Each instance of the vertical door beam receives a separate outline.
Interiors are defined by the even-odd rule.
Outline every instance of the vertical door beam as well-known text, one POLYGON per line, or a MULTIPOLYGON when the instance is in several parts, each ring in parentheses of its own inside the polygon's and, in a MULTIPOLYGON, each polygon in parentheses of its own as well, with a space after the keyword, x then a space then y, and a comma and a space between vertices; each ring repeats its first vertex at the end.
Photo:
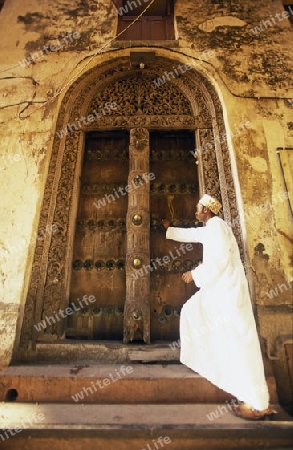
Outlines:
POLYGON ((126 224, 127 240, 126 263, 126 299, 124 311, 124 343, 142 340, 146 343, 150 343, 150 231, 149 195, 150 191, 149 174, 149 131, 143 127, 130 130, 128 194, 128 208, 126 224))

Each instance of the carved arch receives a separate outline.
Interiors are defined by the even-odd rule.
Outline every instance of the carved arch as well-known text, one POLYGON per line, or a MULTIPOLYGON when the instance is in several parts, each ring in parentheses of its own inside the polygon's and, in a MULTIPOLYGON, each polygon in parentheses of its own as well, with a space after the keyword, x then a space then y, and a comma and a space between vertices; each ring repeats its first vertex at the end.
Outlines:
MULTIPOLYGON (((40 230, 56 224, 59 232, 47 236, 43 241, 38 241, 36 246, 21 335, 20 349, 35 348, 38 334, 34 325, 39 323, 45 316, 51 316, 61 308, 67 307, 74 218, 76 214, 79 183, 83 154, 84 132, 89 130, 128 129, 143 127, 154 129, 191 129, 197 133, 197 142, 202 146, 209 143, 209 150, 202 153, 200 160, 200 169, 202 176, 202 189, 218 197, 222 201, 225 220, 231 222, 242 253, 243 253, 240 227, 228 148, 226 140, 216 140, 217 135, 224 136, 225 130, 221 104, 213 86, 197 71, 189 70, 157 87, 153 81, 174 69, 174 60, 158 57, 150 69, 140 70, 129 68, 129 58, 113 59, 89 70, 73 83, 64 96, 57 119, 55 135, 39 225, 40 230), (106 102, 116 102, 119 106, 119 100, 121 108, 101 115, 95 122, 80 121, 81 117, 86 117, 106 102), (61 129, 69 132, 60 138, 61 129)), ((63 334, 63 323, 59 321, 42 335, 42 339, 61 339, 63 334)))

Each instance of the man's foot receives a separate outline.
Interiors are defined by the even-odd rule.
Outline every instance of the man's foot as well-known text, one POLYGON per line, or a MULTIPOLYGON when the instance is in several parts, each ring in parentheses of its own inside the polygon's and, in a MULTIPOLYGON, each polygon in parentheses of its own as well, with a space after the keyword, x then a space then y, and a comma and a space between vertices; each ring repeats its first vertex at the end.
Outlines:
POLYGON ((269 420, 273 415, 277 413, 270 405, 267 409, 260 411, 255 409, 248 404, 246 403, 242 403, 235 405, 231 405, 232 410, 231 411, 235 416, 248 420, 269 420))

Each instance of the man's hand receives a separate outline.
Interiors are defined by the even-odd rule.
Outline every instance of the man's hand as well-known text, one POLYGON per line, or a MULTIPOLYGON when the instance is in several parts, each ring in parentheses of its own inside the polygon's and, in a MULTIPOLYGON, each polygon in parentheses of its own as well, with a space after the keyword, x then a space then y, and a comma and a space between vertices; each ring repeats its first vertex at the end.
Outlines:
POLYGON ((169 229, 168 228, 170 225, 170 220, 166 219, 162 219, 162 224, 165 229, 169 229))
POLYGON ((189 283, 194 280, 193 279, 191 272, 192 271, 188 271, 188 272, 183 273, 182 278, 185 283, 189 283))

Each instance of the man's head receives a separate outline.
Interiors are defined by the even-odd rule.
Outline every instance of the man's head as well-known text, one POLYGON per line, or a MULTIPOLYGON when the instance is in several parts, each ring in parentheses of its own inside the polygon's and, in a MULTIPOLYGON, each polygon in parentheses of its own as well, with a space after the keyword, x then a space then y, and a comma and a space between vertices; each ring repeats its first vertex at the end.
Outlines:
POLYGON ((197 207, 195 215, 196 219, 200 222, 206 223, 209 219, 218 214, 220 210, 222 207, 221 203, 216 199, 212 197, 207 194, 205 194, 199 201, 197 205, 197 207))

